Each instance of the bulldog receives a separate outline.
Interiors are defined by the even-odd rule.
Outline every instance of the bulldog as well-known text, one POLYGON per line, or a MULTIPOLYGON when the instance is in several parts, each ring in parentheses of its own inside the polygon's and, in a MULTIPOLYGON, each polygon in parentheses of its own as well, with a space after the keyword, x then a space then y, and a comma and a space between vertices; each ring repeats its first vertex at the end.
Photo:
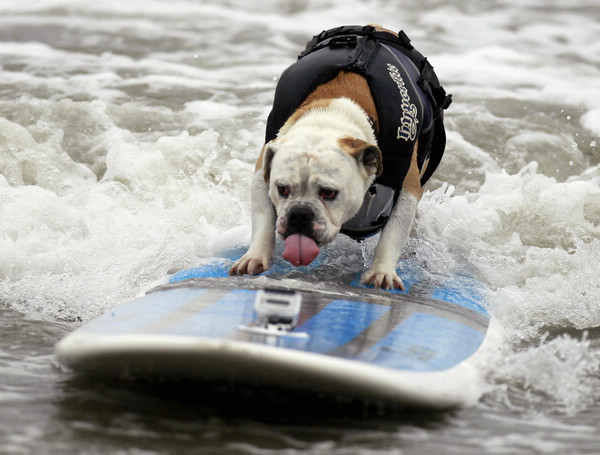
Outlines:
POLYGON ((257 162, 251 188, 252 237, 249 249, 230 269, 230 275, 257 274, 269 269, 278 235, 284 242, 283 258, 296 266, 310 264, 319 253, 319 248, 330 242, 341 232, 359 240, 381 231, 372 263, 360 278, 363 284, 384 288, 405 290, 395 269, 412 227, 425 183, 438 165, 445 148, 443 111, 451 103, 451 96, 446 94, 427 59, 414 49, 404 32, 395 33, 377 26, 345 26, 323 32, 312 39, 294 64, 284 71, 277 85, 273 107, 267 123, 266 141, 257 162))

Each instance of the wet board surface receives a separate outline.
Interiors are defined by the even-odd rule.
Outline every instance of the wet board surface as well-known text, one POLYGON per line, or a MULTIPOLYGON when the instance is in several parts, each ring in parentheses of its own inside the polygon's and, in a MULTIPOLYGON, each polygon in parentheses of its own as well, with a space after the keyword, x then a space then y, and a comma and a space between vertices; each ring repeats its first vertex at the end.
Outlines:
POLYGON ((290 278, 277 273, 277 266, 268 275, 257 277, 226 277, 229 261, 215 260, 202 267, 181 272, 171 277, 170 282, 125 305, 119 307, 80 327, 56 345, 56 357, 61 364, 80 374, 122 377, 147 381, 222 382, 238 387, 276 387, 291 393, 297 392, 335 395, 349 399, 382 401, 389 404, 441 409, 464 405, 476 396, 477 370, 468 362, 482 345, 486 336, 489 321, 477 283, 466 277, 450 277, 440 284, 421 281, 404 276, 407 292, 391 292, 361 287, 357 279, 350 285, 315 281, 303 276, 290 278), (300 292, 302 301, 294 327, 287 330, 259 323, 255 308, 256 293, 265 288, 300 292))

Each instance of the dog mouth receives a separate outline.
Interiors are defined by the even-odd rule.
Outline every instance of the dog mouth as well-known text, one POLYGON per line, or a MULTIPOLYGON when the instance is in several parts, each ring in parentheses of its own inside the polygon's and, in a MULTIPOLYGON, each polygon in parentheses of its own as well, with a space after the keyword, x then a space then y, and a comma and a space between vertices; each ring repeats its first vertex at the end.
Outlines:
POLYGON ((316 242, 312 237, 299 233, 295 233, 285 237, 284 245, 283 258, 295 266, 303 265, 304 266, 311 264, 318 255, 320 250, 316 242))
POLYGON ((281 219, 278 225, 279 234, 284 238, 284 245, 283 258, 295 266, 306 266, 312 263, 319 253, 319 239, 318 234, 321 229, 314 229, 320 224, 315 222, 315 213, 311 208, 304 206, 299 206, 291 209, 285 218, 281 219))

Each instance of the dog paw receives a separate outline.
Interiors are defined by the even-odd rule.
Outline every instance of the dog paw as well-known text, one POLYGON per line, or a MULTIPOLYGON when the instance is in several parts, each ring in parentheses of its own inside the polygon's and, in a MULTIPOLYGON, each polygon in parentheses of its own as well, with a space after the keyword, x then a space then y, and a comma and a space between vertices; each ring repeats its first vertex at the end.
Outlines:
POLYGON ((239 276, 247 274, 257 275, 269 269, 270 265, 270 260, 268 256, 263 256, 246 253, 242 258, 235 262, 229 271, 229 275, 237 275, 239 276))
POLYGON ((361 280, 361 284, 372 285, 376 287, 389 290, 392 289, 397 289, 404 291, 405 289, 402 281, 393 268, 371 268, 362 275, 361 280))

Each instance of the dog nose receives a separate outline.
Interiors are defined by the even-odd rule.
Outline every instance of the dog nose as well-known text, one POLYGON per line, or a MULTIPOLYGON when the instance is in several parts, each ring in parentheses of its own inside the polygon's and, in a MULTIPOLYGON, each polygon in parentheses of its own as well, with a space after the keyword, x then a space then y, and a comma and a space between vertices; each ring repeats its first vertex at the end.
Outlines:
POLYGON ((287 223, 287 228, 286 235, 288 236, 297 233, 303 234, 308 236, 312 236, 313 230, 314 213, 311 209, 304 207, 298 207, 289 212, 287 223))

